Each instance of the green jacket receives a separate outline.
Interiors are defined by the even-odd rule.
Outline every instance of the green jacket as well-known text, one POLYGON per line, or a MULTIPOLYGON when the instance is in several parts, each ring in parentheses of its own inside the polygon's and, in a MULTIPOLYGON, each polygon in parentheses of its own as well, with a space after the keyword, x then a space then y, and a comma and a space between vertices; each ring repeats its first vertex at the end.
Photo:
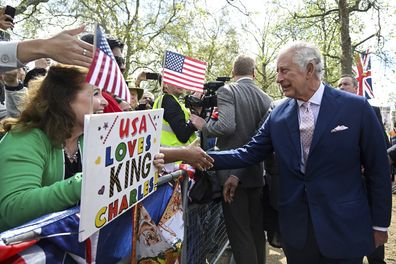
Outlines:
POLYGON ((0 232, 27 222, 45 214, 63 210, 74 205, 80 200, 81 190, 82 174, 78 173, 72 177, 64 180, 64 157, 63 150, 52 146, 46 134, 41 129, 33 129, 26 132, 18 132, 12 131, 6 134, 0 142, 0 232))

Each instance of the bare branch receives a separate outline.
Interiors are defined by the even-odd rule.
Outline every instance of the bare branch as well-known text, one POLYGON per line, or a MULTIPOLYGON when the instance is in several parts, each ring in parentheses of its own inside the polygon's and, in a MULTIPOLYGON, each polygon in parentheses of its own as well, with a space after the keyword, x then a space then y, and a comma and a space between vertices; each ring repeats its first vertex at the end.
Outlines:
POLYGON ((353 50, 357 49, 355 48, 359 46, 368 40, 372 38, 378 36, 376 37, 380 36, 379 31, 377 31, 377 32, 367 37, 361 41, 354 45, 352 45, 353 50))
POLYGON ((246 16, 250 16, 249 12, 248 12, 246 7, 242 4, 243 3, 239 1, 239 2, 242 6, 244 9, 245 10, 240 10, 242 9, 230 2, 233 2, 233 0, 226 0, 226 1, 228 4, 236 9, 241 13, 246 16))
POLYGON ((318 14, 314 14, 305 16, 298 15, 297 13, 294 13, 293 18, 311 18, 320 17, 324 17, 332 13, 338 12, 340 10, 337 8, 335 9, 331 9, 323 13, 318 14))

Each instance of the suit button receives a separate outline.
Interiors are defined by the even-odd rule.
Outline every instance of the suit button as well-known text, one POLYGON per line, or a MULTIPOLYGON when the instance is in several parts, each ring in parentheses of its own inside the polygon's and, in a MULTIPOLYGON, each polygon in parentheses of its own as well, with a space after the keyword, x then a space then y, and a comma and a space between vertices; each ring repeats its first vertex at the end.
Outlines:
POLYGON ((5 54, 1 56, 1 61, 4 63, 8 63, 10 60, 9 56, 5 54))

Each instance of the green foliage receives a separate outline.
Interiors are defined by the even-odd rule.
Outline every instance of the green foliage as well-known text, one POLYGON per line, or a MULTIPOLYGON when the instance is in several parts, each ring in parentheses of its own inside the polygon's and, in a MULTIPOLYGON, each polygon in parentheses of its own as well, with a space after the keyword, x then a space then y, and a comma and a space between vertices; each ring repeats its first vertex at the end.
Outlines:
MULTIPOLYGON (((17 30, 13 30, 22 38, 38 37, 43 32, 53 34, 55 28, 68 28, 80 24, 86 24, 88 33, 93 31, 95 23, 102 24, 106 33, 122 40, 125 44, 124 52, 126 57, 128 75, 136 75, 141 71, 161 71, 164 50, 171 50, 208 62, 207 80, 213 80, 218 76, 229 76, 231 72, 232 62, 239 53, 248 53, 257 57, 257 80, 261 88, 276 99, 283 97, 276 82, 276 56, 280 48, 287 42, 293 40, 306 40, 319 46, 324 56, 325 68, 325 81, 334 85, 340 75, 340 62, 341 52, 340 29, 338 12, 329 12, 338 8, 338 1, 314 0, 305 1, 297 5, 294 1, 286 0, 271 1, 263 0, 266 12, 258 19, 259 0, 257 4, 257 10, 249 10, 242 5, 243 1, 232 5, 225 3, 214 10, 208 7, 205 1, 197 0, 156 0, 152 1, 132 0, 128 1, 114 0, 73 0, 69 1, 57 0, 41 0, 15 1, 9 0, 0 3, 11 3, 17 6, 21 12, 18 16, 17 30), (326 13, 325 17, 317 15, 326 13)), ((352 12, 350 16, 350 31, 353 45, 358 44, 365 32, 365 21, 359 13, 352 12)), ((360 0, 359 8, 364 8, 370 2, 374 2, 378 8, 386 7, 383 1, 360 0)), ((374 49, 380 57, 394 58, 396 54, 390 54, 377 45, 374 49)), ((147 86, 157 92, 159 87, 153 82, 146 82, 147 86)), ((367 13, 371 20, 376 14, 367 13)), ((383 44, 390 39, 381 38, 383 44)), ((357 1, 347 1, 350 6, 357 1)), ((366 46, 362 45, 358 47, 363 50, 366 46)))

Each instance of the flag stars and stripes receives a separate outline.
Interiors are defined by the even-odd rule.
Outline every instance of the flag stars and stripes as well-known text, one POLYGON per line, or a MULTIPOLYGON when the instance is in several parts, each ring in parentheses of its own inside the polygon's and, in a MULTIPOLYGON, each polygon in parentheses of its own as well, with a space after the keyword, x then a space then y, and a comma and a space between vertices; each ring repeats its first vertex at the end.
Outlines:
POLYGON ((184 56, 182 56, 178 54, 170 52, 170 53, 166 55, 168 56, 166 61, 165 66, 167 69, 172 70, 178 72, 182 72, 184 60, 184 56))
POLYGON ((204 83, 207 64, 204 62, 179 54, 170 51, 166 51, 165 56, 164 66, 163 77, 164 84, 169 84, 183 89, 200 92, 201 94, 203 91, 203 87, 204 83))
POLYGON ((127 85, 119 68, 116 61, 114 56, 108 44, 106 39, 103 34, 99 25, 97 25, 95 33, 95 53, 94 58, 87 75, 86 82, 105 90, 106 91, 119 97, 128 102, 130 101, 130 94, 127 85))

